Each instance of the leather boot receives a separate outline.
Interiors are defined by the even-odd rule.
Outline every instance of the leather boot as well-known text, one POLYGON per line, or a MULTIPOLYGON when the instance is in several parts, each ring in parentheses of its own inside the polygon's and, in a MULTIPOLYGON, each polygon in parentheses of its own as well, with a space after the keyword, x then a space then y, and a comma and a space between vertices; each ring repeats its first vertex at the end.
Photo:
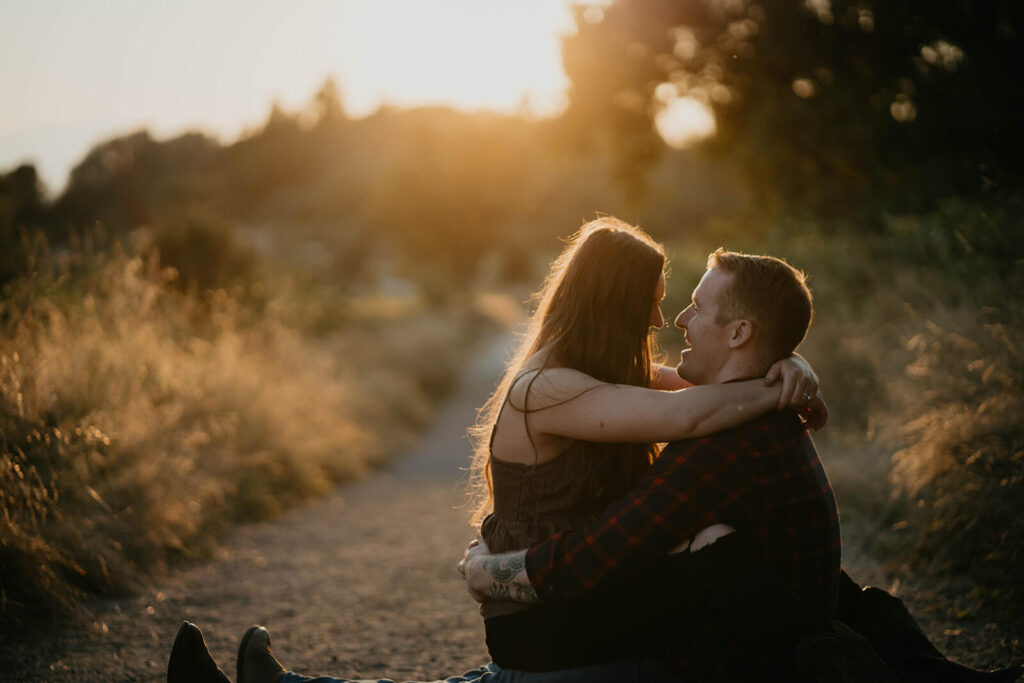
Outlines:
POLYGON ((218 666, 208 649, 201 631, 196 625, 186 621, 182 623, 175 638, 168 664, 167 678, 169 683, 231 683, 230 679, 218 666))
POLYGON ((272 653, 270 643, 270 637, 268 631, 260 626, 252 626, 247 630, 240 644, 237 661, 237 671, 238 683, 276 683, 285 672, 285 669, 272 653))
POLYGON ((878 588, 868 587, 862 591, 856 603, 853 626, 866 637, 904 683, 1008 683, 1016 680, 1021 674, 1020 667, 1016 666, 990 672, 979 672, 947 659, 930 641, 910 614, 901 600, 878 588))
POLYGON ((832 621, 827 631, 808 636, 797 647, 797 665, 802 675, 809 681, 816 683, 900 683, 900 681, 863 636, 839 621, 832 621))

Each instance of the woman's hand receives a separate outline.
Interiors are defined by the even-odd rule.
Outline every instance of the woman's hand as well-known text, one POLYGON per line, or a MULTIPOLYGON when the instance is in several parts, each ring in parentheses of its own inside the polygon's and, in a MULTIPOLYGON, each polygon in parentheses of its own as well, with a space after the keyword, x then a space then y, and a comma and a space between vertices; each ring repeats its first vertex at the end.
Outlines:
POLYGON ((798 408, 798 412, 804 420, 807 427, 815 431, 819 430, 826 424, 829 414, 827 406, 820 391, 806 404, 798 408))
POLYGON ((457 565, 457 570, 462 578, 467 581, 467 589, 471 597, 478 603, 483 603, 489 599, 486 595, 472 588, 469 584, 466 573, 466 565, 470 561, 471 557, 483 554, 484 555, 488 554, 488 548, 482 537, 478 534, 476 538, 469 542, 462 558, 457 565))
MULTIPOLYGON (((765 377, 765 384, 769 386, 782 379, 782 387, 778 405, 780 410, 790 406, 800 409, 807 408, 815 399, 818 393, 819 380, 816 374, 807 361, 797 354, 792 355, 773 364, 765 377)), ((827 419, 827 409, 825 414, 827 419)))

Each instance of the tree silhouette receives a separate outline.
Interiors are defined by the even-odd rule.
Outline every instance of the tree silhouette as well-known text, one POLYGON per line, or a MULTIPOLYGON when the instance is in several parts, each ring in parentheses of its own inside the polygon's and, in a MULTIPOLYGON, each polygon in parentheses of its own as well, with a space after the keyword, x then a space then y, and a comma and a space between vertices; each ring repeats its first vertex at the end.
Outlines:
POLYGON ((36 228, 44 219, 46 209, 41 183, 34 165, 24 164, 5 174, 0 174, 0 242, 4 247, 0 252, 0 286, 24 271, 25 263, 25 255, 20 245, 28 230, 36 228))

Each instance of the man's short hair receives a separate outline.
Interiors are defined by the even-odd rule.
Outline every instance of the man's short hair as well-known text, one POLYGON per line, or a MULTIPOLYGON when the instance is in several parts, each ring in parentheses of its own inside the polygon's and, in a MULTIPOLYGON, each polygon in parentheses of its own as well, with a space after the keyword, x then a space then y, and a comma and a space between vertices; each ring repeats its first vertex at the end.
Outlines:
POLYGON ((730 287, 720 298, 716 323, 721 325, 739 318, 748 318, 754 322, 758 331, 758 342, 762 351, 761 360, 768 364, 790 355, 804 339, 813 316, 812 295, 806 283, 806 275, 778 258, 732 252, 720 248, 708 256, 707 269, 716 268, 732 276, 730 287))

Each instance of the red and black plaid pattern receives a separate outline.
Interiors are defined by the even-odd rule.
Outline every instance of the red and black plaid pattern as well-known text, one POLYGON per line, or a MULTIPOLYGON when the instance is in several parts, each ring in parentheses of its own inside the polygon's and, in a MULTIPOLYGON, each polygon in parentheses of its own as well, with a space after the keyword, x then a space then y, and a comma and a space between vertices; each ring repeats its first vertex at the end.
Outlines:
POLYGON ((807 605, 824 617, 833 615, 837 599, 841 546, 837 505, 830 485, 812 441, 794 412, 772 412, 740 427, 702 438, 676 442, 667 447, 645 477, 627 497, 611 506, 603 517, 582 531, 561 533, 530 549, 525 560, 530 580, 544 602, 556 603, 580 597, 619 573, 635 570, 665 555, 700 530, 714 523, 726 523, 758 539, 766 560, 783 580, 789 581, 807 605))

